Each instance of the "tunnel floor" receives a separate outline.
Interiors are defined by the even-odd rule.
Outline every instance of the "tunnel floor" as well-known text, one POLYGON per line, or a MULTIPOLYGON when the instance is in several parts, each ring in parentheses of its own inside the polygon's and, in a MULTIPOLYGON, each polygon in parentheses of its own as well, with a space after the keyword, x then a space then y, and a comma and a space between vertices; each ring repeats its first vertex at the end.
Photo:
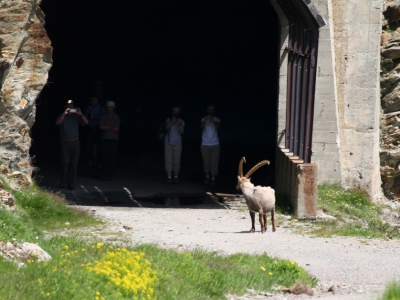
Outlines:
MULTIPOLYGON (((203 186, 204 177, 200 152, 200 145, 185 143, 182 156, 181 171, 179 178, 179 184, 167 185, 164 168, 163 143, 148 142, 134 149, 120 146, 116 172, 114 180, 110 182, 100 180, 87 165, 83 154, 78 166, 78 174, 74 191, 58 188, 61 169, 60 165, 61 159, 56 150, 47 152, 43 150, 35 149, 39 154, 34 161, 38 169, 35 173, 34 178, 39 185, 50 190, 64 195, 69 202, 84 205, 97 205, 138 206, 135 201, 145 202, 141 206, 152 205, 170 205, 183 206, 204 204, 204 197, 213 196, 217 202, 224 196, 233 196, 240 193, 236 190, 238 163, 241 156, 246 156, 248 162, 245 166, 245 171, 249 169, 256 163, 264 159, 270 159, 272 164, 261 169, 254 174, 252 180, 253 184, 274 186, 274 147, 263 146, 256 144, 243 145, 239 143, 231 144, 222 144, 219 176, 217 176, 216 187, 203 186)), ((216 205, 215 201, 206 205, 216 205)))

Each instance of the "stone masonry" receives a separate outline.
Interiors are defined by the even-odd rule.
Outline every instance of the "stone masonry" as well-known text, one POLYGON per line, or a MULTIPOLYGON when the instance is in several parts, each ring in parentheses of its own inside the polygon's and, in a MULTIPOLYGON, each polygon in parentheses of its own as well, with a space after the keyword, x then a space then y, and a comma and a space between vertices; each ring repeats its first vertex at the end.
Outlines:
POLYGON ((381 42, 381 103, 382 109, 380 126, 381 128, 381 138, 380 142, 381 152, 381 173, 383 184, 383 189, 387 197, 394 199, 400 199, 400 101, 400 28, 399 24, 400 16, 400 1, 388 1, 383 14, 384 15, 381 42))

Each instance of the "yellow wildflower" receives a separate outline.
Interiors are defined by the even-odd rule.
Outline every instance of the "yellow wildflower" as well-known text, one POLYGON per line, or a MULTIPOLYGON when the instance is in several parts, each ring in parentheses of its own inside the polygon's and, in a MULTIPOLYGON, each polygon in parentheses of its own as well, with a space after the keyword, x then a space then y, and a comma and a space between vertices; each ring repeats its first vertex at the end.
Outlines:
POLYGON ((100 296, 100 292, 97 291, 96 294, 98 296, 100 296))
POLYGON ((87 250, 84 248, 82 248, 81 251, 84 252, 87 250))
POLYGON ((49 291, 48 293, 47 291, 46 296, 48 296, 49 298, 50 294, 49 291))
POLYGON ((260 266, 260 269, 264 271, 265 271, 265 268, 262 266, 260 266))
POLYGON ((290 264, 293 265, 296 263, 294 261, 290 261, 290 264))
POLYGON ((274 274, 271 272, 269 272, 268 275, 272 276, 274 274))
POLYGON ((64 248, 66 250, 70 249, 69 248, 68 245, 65 245, 64 248))
POLYGON ((107 285, 111 283, 118 290, 118 294, 122 292, 125 294, 133 296, 140 294, 144 297, 142 298, 151 300, 155 298, 154 293, 154 286, 157 279, 156 272, 150 268, 150 263, 144 257, 145 253, 138 253, 134 251, 130 251, 123 247, 121 252, 119 249, 112 251, 109 249, 105 252, 100 260, 94 262, 93 266, 87 265, 87 270, 108 279, 107 285))

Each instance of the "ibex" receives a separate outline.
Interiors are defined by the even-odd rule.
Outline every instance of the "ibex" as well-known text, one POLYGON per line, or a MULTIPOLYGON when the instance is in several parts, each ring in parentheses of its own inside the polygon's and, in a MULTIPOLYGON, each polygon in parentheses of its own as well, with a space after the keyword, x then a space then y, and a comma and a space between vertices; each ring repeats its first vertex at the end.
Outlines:
POLYGON ((261 227, 261 233, 264 233, 267 229, 267 222, 266 213, 271 212, 272 229, 274 233, 276 231, 275 222, 275 191, 270 187, 254 186, 250 181, 250 176, 258 169, 264 165, 270 164, 269 160, 264 160, 257 164, 247 172, 245 176, 243 176, 243 162, 245 162, 245 156, 239 161, 239 166, 238 183, 236 187, 237 190, 241 190, 246 200, 247 205, 249 209, 252 223, 252 227, 250 232, 255 232, 255 213, 258 212, 259 214, 259 219, 261 227))

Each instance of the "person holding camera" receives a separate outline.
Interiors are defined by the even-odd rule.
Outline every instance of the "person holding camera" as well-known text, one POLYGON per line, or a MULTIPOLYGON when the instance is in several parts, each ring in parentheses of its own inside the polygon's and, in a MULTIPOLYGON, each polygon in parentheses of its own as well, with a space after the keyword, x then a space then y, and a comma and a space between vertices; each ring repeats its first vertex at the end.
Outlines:
POLYGON ((220 154, 220 146, 218 134, 218 130, 221 124, 221 120, 215 116, 215 105, 208 105, 207 110, 207 116, 201 119, 201 128, 203 129, 202 136, 201 152, 203 161, 204 171, 206 177, 204 183, 206 185, 215 186, 215 178, 218 173, 218 169, 220 154))
POLYGON ((75 108, 73 100, 68 100, 68 101, 65 107, 65 111, 56 119, 56 125, 60 126, 61 153, 62 155, 62 170, 61 179, 59 187, 62 188, 66 187, 71 190, 74 190, 74 186, 75 182, 80 151, 79 134, 79 125, 83 126, 88 124, 88 121, 79 108, 75 108))
POLYGON ((100 121, 101 139, 102 168, 102 173, 101 180, 111 181, 113 180, 117 157, 117 152, 119 136, 120 120, 119 116, 114 112, 115 108, 115 101, 106 101, 106 114, 102 116, 100 121))
POLYGON ((182 135, 184 132, 185 122, 179 118, 180 112, 180 107, 176 106, 172 110, 172 116, 167 119, 165 125, 166 133, 164 139, 165 168, 167 173, 167 184, 171 184, 173 183, 178 184, 179 182, 178 176, 179 176, 181 156, 182 150, 182 135), (174 172, 174 176, 172 179, 172 172, 174 172))

